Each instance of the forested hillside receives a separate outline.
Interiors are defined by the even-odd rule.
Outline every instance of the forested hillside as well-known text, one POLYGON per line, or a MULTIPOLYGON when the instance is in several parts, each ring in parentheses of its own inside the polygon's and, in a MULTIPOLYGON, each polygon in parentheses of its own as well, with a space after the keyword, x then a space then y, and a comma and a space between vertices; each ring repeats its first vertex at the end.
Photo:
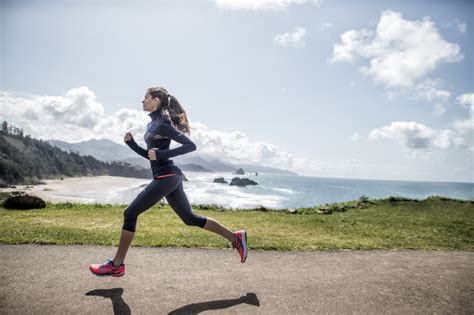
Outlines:
POLYGON ((38 184, 42 179, 59 178, 62 176, 83 176, 90 175, 94 176, 103 175, 145 178, 152 178, 151 170, 134 167, 127 163, 123 163, 113 162, 109 163, 100 161, 91 156, 82 156, 74 152, 66 152, 42 140, 35 139, 29 136, 23 134, 23 130, 10 125, 5 120, 0 131, 0 184, 38 184))

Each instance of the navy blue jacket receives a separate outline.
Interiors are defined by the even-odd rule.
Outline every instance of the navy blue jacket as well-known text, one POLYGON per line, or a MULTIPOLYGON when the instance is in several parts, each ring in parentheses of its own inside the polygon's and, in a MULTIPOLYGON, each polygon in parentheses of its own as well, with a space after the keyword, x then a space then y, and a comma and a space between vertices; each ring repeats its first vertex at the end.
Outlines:
POLYGON ((149 114, 152 120, 148 123, 146 132, 144 138, 148 149, 146 150, 138 145, 133 138, 125 143, 130 147, 130 148, 143 157, 148 159, 148 150, 155 148, 157 160, 150 160, 153 177, 172 173, 177 174, 182 174, 180 168, 171 160, 168 158, 194 151, 197 148, 193 141, 192 141, 182 133, 174 128, 169 120, 162 116, 160 110, 157 110, 149 114), (173 149, 169 149, 171 140, 175 141, 182 144, 181 146, 173 149))

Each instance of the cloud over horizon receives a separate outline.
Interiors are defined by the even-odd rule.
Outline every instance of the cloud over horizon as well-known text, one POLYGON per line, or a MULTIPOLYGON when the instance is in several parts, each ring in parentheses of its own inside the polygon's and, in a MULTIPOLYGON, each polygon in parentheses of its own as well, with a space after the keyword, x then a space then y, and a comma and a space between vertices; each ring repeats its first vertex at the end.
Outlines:
POLYGON ((434 130, 422 124, 411 121, 407 122, 401 121, 396 121, 387 126, 373 129, 369 134, 368 138, 370 140, 393 139, 397 141, 407 149, 416 150, 422 149, 443 150, 447 150, 465 148, 467 145, 466 141, 455 132, 451 130, 447 129, 439 131, 434 130))
MULTIPOLYGON (((111 115, 105 115, 103 106, 97 99, 95 93, 83 85, 82 87, 71 89, 60 96, 16 95, 8 92, 0 91, 0 120, 4 120, 23 129, 24 133, 43 140, 60 140, 72 143, 94 139, 107 139, 123 145, 123 137, 126 132, 131 132, 138 143, 144 147, 143 135, 150 118, 147 113, 133 109, 121 108, 111 115)), ((246 134, 239 131, 227 132, 212 129, 201 122, 191 122, 191 138, 196 144, 200 152, 210 154, 222 159, 234 162, 257 163, 265 166, 282 168, 297 172, 320 171, 343 172, 348 168, 346 161, 329 163, 311 160, 306 158, 298 158, 272 144, 261 141, 251 141, 246 134)), ((178 147, 178 143, 172 142, 171 148, 178 147)), ((350 167, 354 167, 355 162, 351 161, 350 167)))

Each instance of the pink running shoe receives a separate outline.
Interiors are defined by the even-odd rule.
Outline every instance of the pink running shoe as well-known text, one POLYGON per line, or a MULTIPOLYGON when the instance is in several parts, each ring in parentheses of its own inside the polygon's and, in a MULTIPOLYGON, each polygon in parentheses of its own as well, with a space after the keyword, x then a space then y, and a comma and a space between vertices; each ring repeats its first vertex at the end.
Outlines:
POLYGON ((107 276, 120 277, 124 275, 125 271, 125 264, 122 263, 119 267, 114 267, 114 264, 112 259, 108 259, 105 263, 99 264, 93 264, 89 266, 90 271, 95 275, 98 276, 107 276))
POLYGON ((238 252, 241 258, 241 263, 243 263, 246 261, 248 249, 247 246, 247 240, 246 231, 244 230, 240 230, 233 233, 234 235, 234 240, 232 243, 233 248, 237 249, 238 252))

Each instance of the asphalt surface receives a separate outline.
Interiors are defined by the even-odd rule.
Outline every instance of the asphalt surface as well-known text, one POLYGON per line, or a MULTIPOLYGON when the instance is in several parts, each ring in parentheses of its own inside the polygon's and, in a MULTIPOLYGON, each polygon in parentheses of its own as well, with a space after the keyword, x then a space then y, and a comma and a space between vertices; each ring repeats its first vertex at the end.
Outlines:
POLYGON ((93 246, 0 245, 0 261, 3 268, 0 275, 0 314, 196 314, 200 313, 227 314, 249 314, 388 313, 404 314, 408 313, 469 314, 474 313, 474 252, 401 250, 397 251, 334 251, 288 252, 250 250, 246 263, 241 264, 237 252, 231 249, 203 249, 131 247, 126 258, 126 272, 122 278, 99 278, 90 273, 87 265, 102 262, 114 256, 116 247, 93 246))

